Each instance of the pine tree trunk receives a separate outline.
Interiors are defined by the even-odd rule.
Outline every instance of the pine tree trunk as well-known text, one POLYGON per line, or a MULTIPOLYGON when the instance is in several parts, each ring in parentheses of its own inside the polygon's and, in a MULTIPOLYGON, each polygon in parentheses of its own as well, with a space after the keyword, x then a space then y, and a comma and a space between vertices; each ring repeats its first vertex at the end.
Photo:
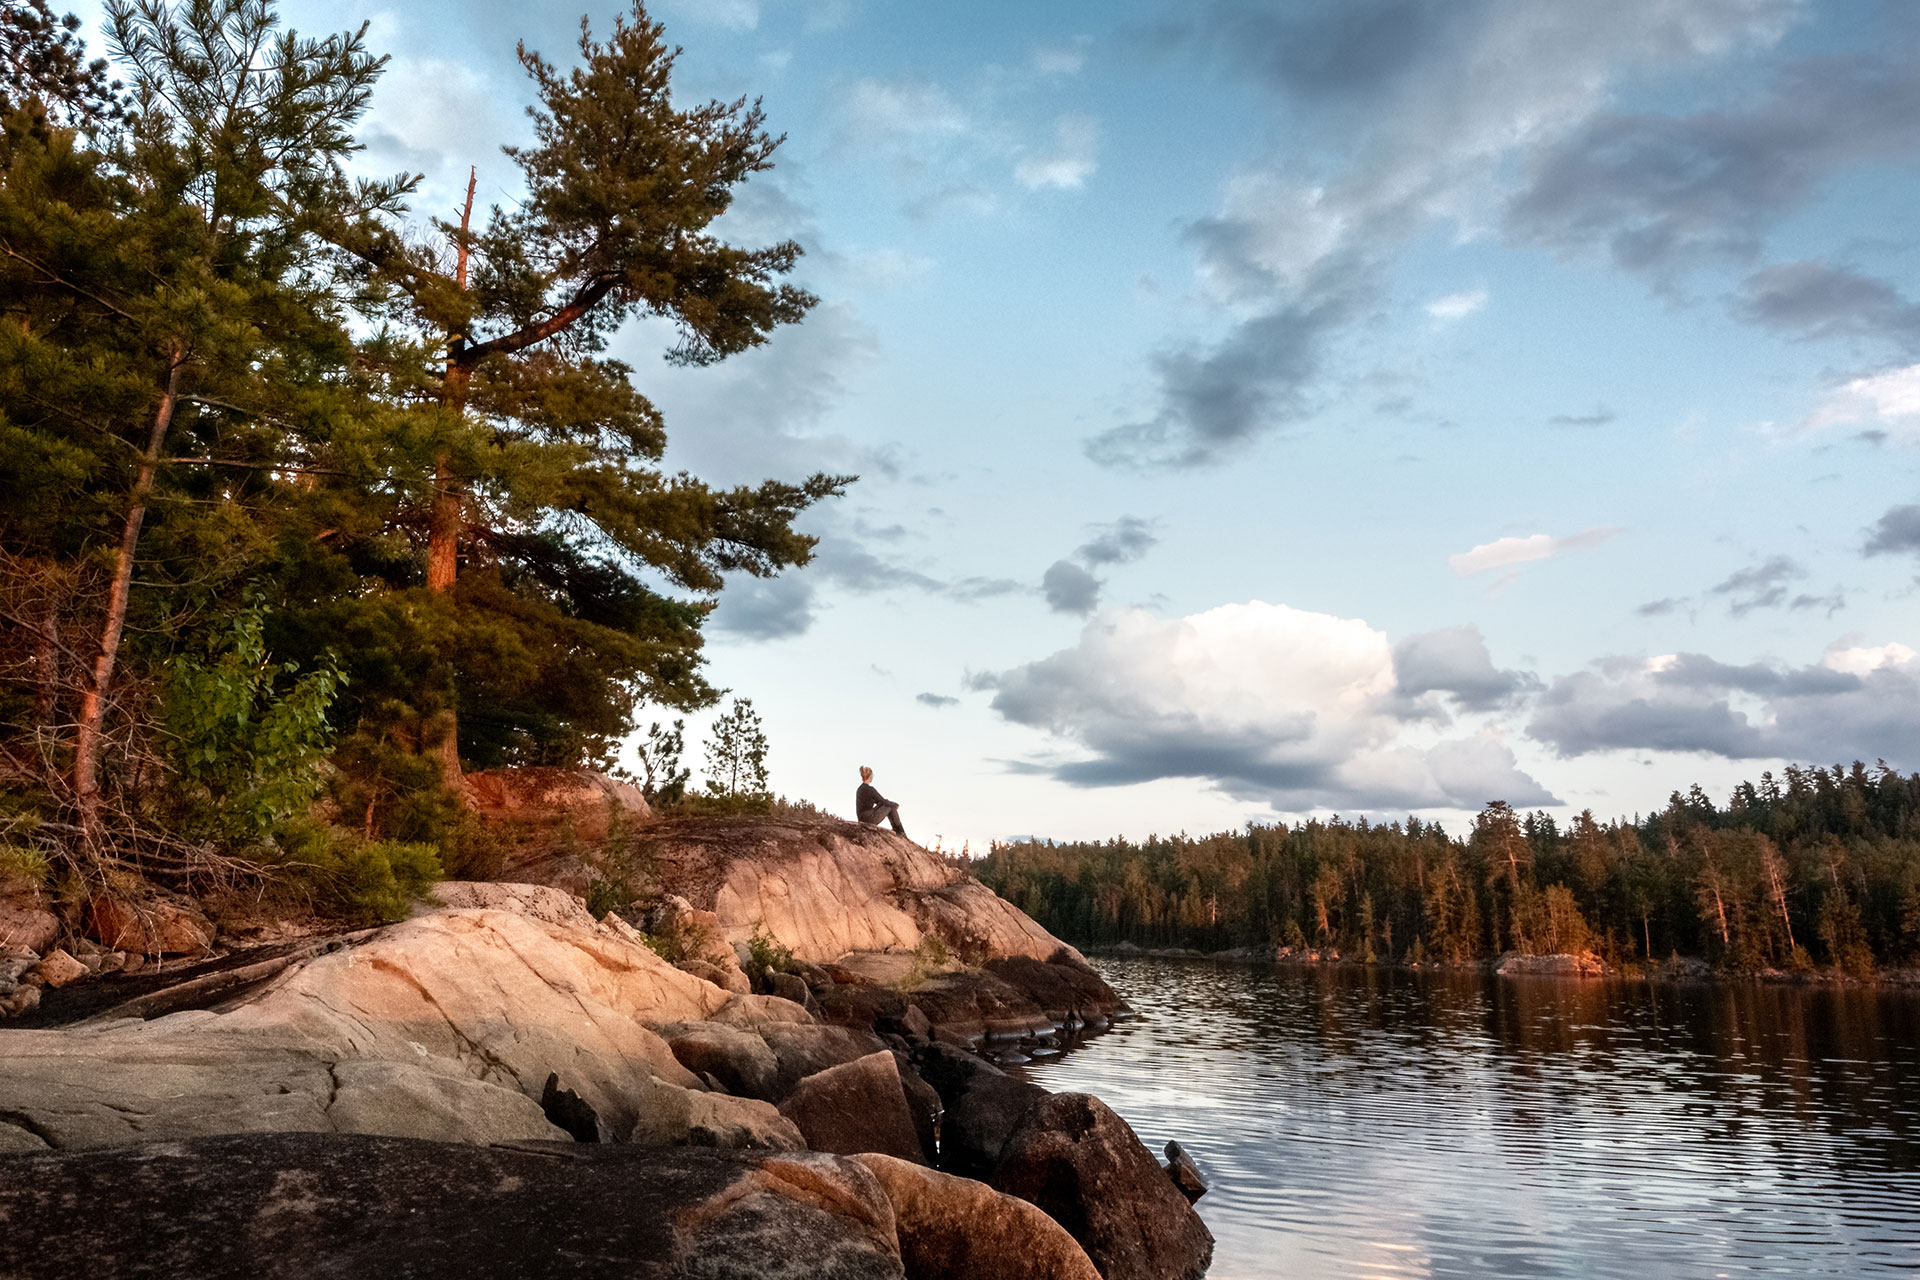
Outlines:
POLYGON ((80 702, 75 734, 71 784, 82 838, 90 847, 98 845, 101 835, 100 796, 98 772, 102 726, 126 618, 136 550, 161 455, 175 408, 185 363, 184 352, 177 344, 172 352, 166 389, 162 395, 130 497, 117 552, 98 646, 80 702))
MULTIPOLYGON (((428 589, 437 594, 452 594, 457 580, 459 544, 464 524, 464 487, 451 471, 449 455, 443 449, 435 460, 435 496, 430 521, 426 575, 428 589)), ((445 405, 456 420, 463 418, 468 399, 471 369, 465 358, 467 345, 465 334, 451 334, 443 393, 445 405)), ((443 783, 457 798, 462 792, 462 775, 458 746, 458 708, 450 706, 446 711, 439 747, 443 783)), ((456 247, 455 285, 463 294, 467 288, 470 253, 470 224, 477 183, 477 167, 471 172, 456 247)))

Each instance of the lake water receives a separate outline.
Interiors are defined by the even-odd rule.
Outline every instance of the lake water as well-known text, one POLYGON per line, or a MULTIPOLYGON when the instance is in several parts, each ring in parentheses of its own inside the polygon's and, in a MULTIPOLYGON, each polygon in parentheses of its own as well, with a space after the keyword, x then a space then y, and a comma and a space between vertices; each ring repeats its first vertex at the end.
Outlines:
POLYGON ((1052 1089, 1095 1092, 1127 1117, 1154 1150, 1175 1137, 1198 1159, 1213 1187, 1198 1207, 1219 1241, 1211 1280, 1269 1277, 1615 1277, 1866 1276, 1920 1271, 1920 996, 1904 992, 1750 985, 1673 985, 1330 969, 1241 967, 1207 962, 1101 958, 1095 963, 1142 1017, 1023 1074, 1052 1089))

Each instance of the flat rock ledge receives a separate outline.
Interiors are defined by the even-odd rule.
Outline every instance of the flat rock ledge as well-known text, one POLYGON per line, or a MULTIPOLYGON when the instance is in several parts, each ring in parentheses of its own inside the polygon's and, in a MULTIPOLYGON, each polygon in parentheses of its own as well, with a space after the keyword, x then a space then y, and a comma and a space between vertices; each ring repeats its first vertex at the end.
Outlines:
POLYGON ((81 1280, 137 1275, 150 1280, 438 1278, 717 1280, 905 1280, 893 1210, 879 1181, 855 1161, 805 1152, 781 1156, 542 1142, 492 1147, 356 1135, 276 1133, 227 1136, 99 1151, 0 1157, 0 1274, 20 1280, 81 1280))

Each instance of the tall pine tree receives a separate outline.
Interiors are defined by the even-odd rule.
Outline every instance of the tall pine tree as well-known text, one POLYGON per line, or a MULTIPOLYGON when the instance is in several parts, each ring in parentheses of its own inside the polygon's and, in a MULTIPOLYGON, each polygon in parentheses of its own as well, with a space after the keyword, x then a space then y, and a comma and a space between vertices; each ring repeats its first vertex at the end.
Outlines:
POLYGON ((360 636, 351 705, 366 759, 409 752, 436 757, 443 783, 457 788, 463 756, 477 764, 606 762, 642 701, 694 708, 716 696, 700 675, 700 626, 728 572, 768 575, 807 562, 814 541, 792 529, 794 516, 849 481, 828 475, 717 492, 690 476, 661 473, 665 426, 624 365, 603 355, 609 335, 629 317, 666 317, 680 334, 669 361, 705 365, 764 342, 775 327, 800 320, 815 299, 782 280, 801 254, 795 243, 741 249, 711 231, 744 180, 768 168, 781 139, 767 134, 757 101, 675 106, 669 85, 676 54, 638 3, 601 43, 582 25, 579 66, 564 74, 523 46, 519 56, 536 89, 534 145, 507 149, 525 177, 526 198, 476 224, 471 181, 461 215, 419 234, 391 211, 325 228, 358 266, 381 332, 366 347, 366 366, 406 421, 388 482, 351 497, 334 537, 300 547, 289 569, 309 583, 380 583, 381 591, 322 592, 305 630, 360 636))

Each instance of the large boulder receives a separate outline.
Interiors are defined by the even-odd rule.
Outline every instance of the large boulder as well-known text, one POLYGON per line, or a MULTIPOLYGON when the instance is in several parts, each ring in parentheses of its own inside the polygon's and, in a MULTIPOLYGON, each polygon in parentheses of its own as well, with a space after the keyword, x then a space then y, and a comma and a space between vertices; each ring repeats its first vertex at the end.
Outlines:
POLYGON ((1062 952, 1044 963, 1030 956, 1009 956, 989 960, 984 966, 990 974, 1037 1006, 1052 1020, 1063 1022, 1107 1015, 1124 1006, 1119 997, 1094 970, 1076 955, 1062 952))
POLYGON ((785 1151, 805 1150, 809 1144, 798 1127, 771 1104, 760 1100, 682 1088, 649 1078, 633 1085, 640 1098, 635 1125, 623 1135, 630 1144, 657 1147, 695 1146, 734 1149, 785 1151))
POLYGON ((219 1028, 214 1014, 185 1013, 147 1023, 123 1023, 97 1032, 6 1031, 6 1053, 0 1060, 0 1134, 12 1137, 0 1147, 71 1150, 236 1133, 297 1132, 354 1132, 485 1144, 505 1140, 562 1138, 536 1103, 518 1091, 469 1077, 456 1063, 428 1056, 411 1062, 331 1055, 293 1041, 232 1034, 219 1028))
POLYGON ((753 1026, 775 1055, 778 1066, 776 1096, 787 1097, 802 1079, 842 1064, 851 1062, 886 1048, 886 1044, 873 1034, 855 1028, 787 1022, 762 1022, 753 1026))
POLYGON ((247 1131, 392 1129, 391 1114, 340 1100, 335 1068, 361 1062, 407 1064, 435 1078, 415 1083, 445 1106, 418 1108, 404 1134, 468 1141, 497 1141, 506 1115, 495 1095, 467 1085, 511 1091, 534 1105, 517 1137, 550 1136, 537 1106, 553 1074, 615 1134, 674 1135, 729 1145, 794 1146, 798 1135, 770 1106, 741 1099, 717 1100, 644 1023, 706 1020, 741 999, 671 967, 648 949, 603 926, 539 918, 551 904, 535 894, 514 910, 441 910, 355 938, 331 952, 305 957, 248 990, 220 992, 221 1010, 190 1009, 138 1022, 108 1011, 93 1022, 60 1031, 11 1032, 0 1062, 0 1096, 27 1127, 66 1147, 247 1131))
POLYGON ((1071 1234, 1107 1280, 1200 1280, 1212 1258, 1213 1238, 1188 1201, 1124 1120, 1098 1099, 1086 1094, 1060 1093, 1047 1096, 1029 1108, 1003 1150, 989 1183, 995 1188, 1036 1205, 1071 1234))
POLYGON ((668 1043, 677 1061, 698 1076, 712 1075, 732 1094, 769 1101, 778 1101, 780 1068, 776 1055, 761 1035, 741 1028, 708 1021, 666 1023, 655 1028, 668 1043))
POLYGON ((355 1278, 403 1275, 423 1280, 513 1277, 517 1280, 904 1280, 891 1201, 877 1178, 858 1162, 820 1155, 753 1157, 694 1151, 661 1152, 616 1146, 535 1143, 489 1148, 370 1137, 273 1133, 94 1152, 0 1157, 0 1274, 24 1280, 76 1280, 136 1274, 158 1280, 355 1278))
POLYGON ((580 841, 603 841, 617 826, 641 824, 651 816, 650 807, 638 787, 595 771, 552 767, 522 767, 469 772, 461 780, 468 809, 485 822, 510 824, 522 828, 559 828, 580 841))
POLYGON ((84 914, 86 934, 110 950, 150 956, 200 954, 211 949, 215 931, 210 921, 190 899, 153 892, 139 898, 102 892, 87 901, 84 914))
POLYGON ((864 1152, 882 1153, 917 1162, 924 1158, 920 1138, 893 1053, 883 1050, 804 1078, 780 1106, 780 1113, 795 1123, 812 1150, 848 1155, 864 1152))
POLYGON ((416 917, 448 910, 503 910, 546 924, 592 932, 596 922, 578 898, 558 888, 539 884, 481 881, 442 881, 433 885, 424 900, 417 904, 411 915, 416 917))
POLYGON ((971 877, 903 837, 848 821, 775 817, 665 819, 650 825, 639 835, 639 851, 663 889, 715 914, 729 942, 745 943, 756 931, 777 941, 801 960, 824 964, 851 952, 914 951, 926 937, 937 938, 954 953, 972 960, 1023 954, 1043 961, 1068 947, 971 877))
POLYGON ((940 1134, 940 1165, 944 1170, 966 1177, 987 1178, 997 1166, 1002 1151, 1031 1107, 1050 1094, 1039 1086, 1013 1078, 970 1052, 937 1042, 917 1050, 913 1057, 922 1078, 936 1091, 945 1107, 940 1134))
POLYGON ((915 1280, 1102 1280, 1086 1253, 1064 1229, 1032 1205, 973 1180, 952 1176, 886 1155, 864 1154, 852 1157, 877 1177, 894 1211, 900 1251, 907 1275, 915 1280))

